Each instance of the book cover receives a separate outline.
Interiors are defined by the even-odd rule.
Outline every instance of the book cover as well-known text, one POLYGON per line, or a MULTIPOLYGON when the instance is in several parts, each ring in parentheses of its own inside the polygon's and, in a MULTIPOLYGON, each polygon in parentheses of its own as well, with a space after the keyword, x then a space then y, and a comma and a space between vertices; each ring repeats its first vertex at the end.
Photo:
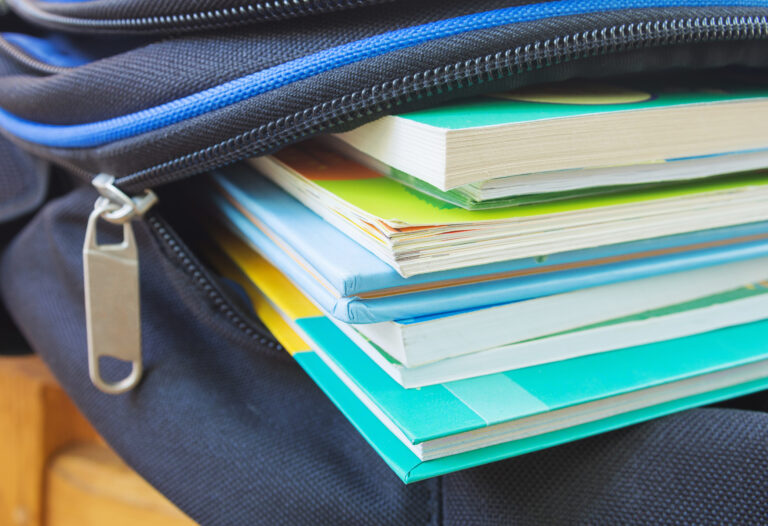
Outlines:
POLYGON ((438 199, 468 210, 482 210, 541 203, 627 191, 637 191, 655 185, 662 185, 748 171, 761 170, 768 164, 768 150, 739 152, 679 159, 671 159, 638 165, 588 169, 565 170, 507 177, 461 186, 451 190, 443 191, 430 184, 393 167, 369 159, 377 171, 409 187, 438 199), (500 197, 485 198, 486 191, 495 195, 503 193, 500 197))

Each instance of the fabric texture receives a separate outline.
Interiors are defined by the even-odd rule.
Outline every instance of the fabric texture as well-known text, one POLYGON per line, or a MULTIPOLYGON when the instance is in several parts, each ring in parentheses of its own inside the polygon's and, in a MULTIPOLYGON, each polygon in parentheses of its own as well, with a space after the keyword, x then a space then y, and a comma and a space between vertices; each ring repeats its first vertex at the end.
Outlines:
POLYGON ((48 169, 44 163, 11 144, 7 139, 0 137, 0 224, 15 220, 26 214, 31 212, 42 204, 46 194, 48 181, 48 169))
MULTIPOLYGON (((752 411, 707 408, 694 410, 578 442, 447 477, 443 484, 445 525, 490 524, 763 524, 768 520, 768 478, 764 475, 768 462, 768 414, 752 411)), ((768 399, 765 392, 759 398, 768 399)))
MULTIPOLYGON (((8 249, 1 265, 3 297, 21 330, 96 428, 128 463, 202 524, 316 524, 428 524, 432 483, 405 487, 284 350, 257 345, 239 326, 224 315, 190 276, 166 255, 173 249, 163 245, 140 223, 135 226, 141 252, 142 317, 145 376, 139 388, 122 396, 108 396, 95 389, 88 380, 83 299, 81 252, 85 221, 96 195, 90 189, 83 189, 50 204, 8 249)), ((104 367, 106 376, 120 373, 113 368, 104 367)))
MULTIPOLYGON (((5 139, 0 136, 0 255, 6 245, 22 227, 25 220, 42 204, 48 189, 48 166, 15 147, 5 139)), ((12 323, 8 314, 0 300, 0 354, 22 354, 30 352, 12 323)))
MULTIPOLYGON (((0 264, 0 292, 23 333, 91 421, 126 462, 201 524, 449 524, 756 524, 768 521, 768 414, 724 408, 694 410, 570 444, 411 485, 404 486, 284 350, 259 343, 244 330, 246 313, 239 319, 223 315, 222 306, 184 265, 183 246, 161 240, 170 230, 136 223, 137 240, 140 246, 145 378, 136 390, 116 397, 98 392, 88 381, 80 247, 95 192, 84 188, 48 204, 9 247, 0 264)), ((121 372, 106 368, 107 375, 121 372)))

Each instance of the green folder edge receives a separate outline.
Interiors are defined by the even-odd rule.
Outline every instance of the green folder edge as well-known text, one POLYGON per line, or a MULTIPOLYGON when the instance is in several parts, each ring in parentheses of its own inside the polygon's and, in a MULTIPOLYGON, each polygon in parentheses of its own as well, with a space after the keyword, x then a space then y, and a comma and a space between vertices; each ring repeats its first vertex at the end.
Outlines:
POLYGON ((294 353, 294 358, 398 476, 407 484, 562 444, 692 408, 746 395, 768 388, 768 378, 760 379, 710 392, 676 400, 537 436, 509 442, 434 460, 422 461, 399 440, 355 395, 335 374, 313 350, 294 353))

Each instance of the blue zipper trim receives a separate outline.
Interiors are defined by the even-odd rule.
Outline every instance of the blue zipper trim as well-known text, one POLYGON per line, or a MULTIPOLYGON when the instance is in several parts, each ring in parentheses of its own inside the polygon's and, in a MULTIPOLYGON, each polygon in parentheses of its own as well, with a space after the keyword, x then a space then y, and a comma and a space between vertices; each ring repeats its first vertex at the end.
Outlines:
POLYGON ((325 50, 260 71, 155 107, 103 121, 76 125, 51 125, 24 120, 0 108, 0 126, 23 140, 49 147, 74 148, 94 147, 149 132, 229 106, 255 96, 328 71, 373 57, 434 40, 477 30, 556 17, 586 14, 636 8, 703 7, 768 7, 768 0, 739 1, 735 0, 646 0, 635 1, 619 0, 563 0, 559 1, 504 8, 430 23, 385 33, 325 50))

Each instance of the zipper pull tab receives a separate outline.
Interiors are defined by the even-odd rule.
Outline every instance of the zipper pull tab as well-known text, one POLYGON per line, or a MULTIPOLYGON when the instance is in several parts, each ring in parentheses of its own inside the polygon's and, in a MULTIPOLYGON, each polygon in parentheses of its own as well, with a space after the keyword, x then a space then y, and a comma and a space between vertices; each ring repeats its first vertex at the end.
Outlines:
POLYGON ((158 197, 149 189, 142 195, 131 199, 114 185, 114 177, 102 173, 91 181, 100 194, 89 217, 83 251, 86 320, 89 372, 92 383, 103 392, 110 394, 118 394, 131 390, 141 380, 142 370, 139 275, 138 251, 135 241, 131 220, 142 215, 156 203, 158 197), (102 378, 99 361, 102 356, 108 356, 132 363, 132 369, 128 376, 119 381, 109 382, 102 378), (123 226, 123 239, 121 243, 108 245, 99 245, 97 239, 98 224, 100 219, 123 226))

